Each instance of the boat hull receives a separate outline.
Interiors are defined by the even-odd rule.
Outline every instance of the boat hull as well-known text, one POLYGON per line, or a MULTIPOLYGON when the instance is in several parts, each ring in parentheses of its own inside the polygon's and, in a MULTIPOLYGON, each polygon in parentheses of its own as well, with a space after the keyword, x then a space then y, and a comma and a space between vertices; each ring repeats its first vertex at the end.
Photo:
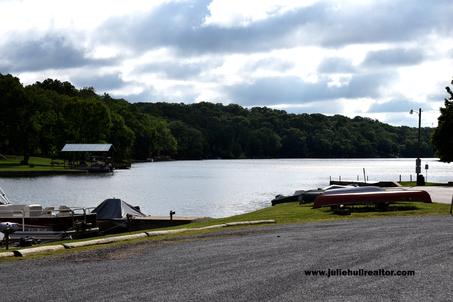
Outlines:
POLYGON ((96 214, 85 214, 87 215, 63 216, 41 217, 0 217, 0 222, 9 222, 18 223, 20 230, 34 231, 32 230, 41 231, 66 231, 70 229, 74 229, 78 225, 89 225, 95 227, 96 225, 96 214))

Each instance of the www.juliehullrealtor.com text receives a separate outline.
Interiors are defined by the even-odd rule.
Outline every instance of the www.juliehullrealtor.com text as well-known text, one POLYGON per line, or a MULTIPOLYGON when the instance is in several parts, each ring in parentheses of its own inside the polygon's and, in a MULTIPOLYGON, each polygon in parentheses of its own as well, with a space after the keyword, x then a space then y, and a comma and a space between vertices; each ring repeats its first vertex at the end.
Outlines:
POLYGON ((357 276, 364 277, 368 276, 391 277, 400 277, 415 276, 415 271, 411 270, 390 270, 380 268, 382 269, 353 269, 355 270, 347 269, 339 269, 317 270, 305 270, 305 275, 308 276, 334 277, 335 276, 353 276, 351 277, 357 276))

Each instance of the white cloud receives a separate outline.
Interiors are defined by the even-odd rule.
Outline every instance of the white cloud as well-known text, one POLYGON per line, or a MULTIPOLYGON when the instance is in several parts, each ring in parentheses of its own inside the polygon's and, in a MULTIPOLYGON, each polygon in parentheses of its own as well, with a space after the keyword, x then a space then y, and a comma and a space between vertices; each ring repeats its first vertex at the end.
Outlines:
POLYGON ((450 82, 453 68, 453 39, 449 38, 453 30, 453 8, 448 0, 439 0, 434 2, 393 0, 376 1, 330 0, 274 0, 252 1, 226 0, 144 0, 112 1, 2 0, 0 4, 0 73, 15 73, 26 85, 50 77, 70 81, 134 101, 208 101, 229 103, 234 101, 246 106, 263 105, 295 112, 341 113, 348 116, 363 115, 391 123, 412 125, 413 116, 407 116, 408 106, 418 104, 425 109, 423 121, 427 126, 436 124, 438 109, 443 103, 444 87, 450 82), (374 108, 381 112, 368 112, 374 108))
POLYGON ((294 9, 310 5, 316 2, 315 0, 266 0, 254 1, 232 0, 213 0, 208 6, 210 14, 205 18, 205 25, 216 25, 228 27, 245 26, 253 22, 266 19, 266 18, 287 12, 294 9))

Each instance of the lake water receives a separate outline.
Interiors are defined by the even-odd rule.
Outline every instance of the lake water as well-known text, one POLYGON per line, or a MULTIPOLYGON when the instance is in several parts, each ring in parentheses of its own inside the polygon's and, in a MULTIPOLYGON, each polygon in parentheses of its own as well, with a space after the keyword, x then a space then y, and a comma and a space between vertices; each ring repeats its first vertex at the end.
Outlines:
MULTIPOLYGON (((143 212, 152 215, 167 215, 171 209, 178 215, 221 217, 243 213, 268 206, 272 198, 278 194, 291 194, 296 190, 322 187, 328 185, 330 177, 337 180, 341 176, 343 180, 356 180, 358 175, 363 180, 363 167, 370 180, 385 180, 398 181, 401 174, 404 181, 409 179, 410 173, 414 179, 415 159, 273 159, 269 160, 218 160, 162 162, 134 164, 130 170, 118 170, 112 175, 57 176, 27 178, 0 178, 0 185, 6 192, 13 203, 39 203, 45 206, 65 205, 90 207, 95 206, 105 199, 113 197, 121 198, 133 205, 139 205, 143 212)), ((422 159, 422 168, 429 163, 428 181, 441 182, 453 181, 453 165, 439 162, 435 159, 422 159)))

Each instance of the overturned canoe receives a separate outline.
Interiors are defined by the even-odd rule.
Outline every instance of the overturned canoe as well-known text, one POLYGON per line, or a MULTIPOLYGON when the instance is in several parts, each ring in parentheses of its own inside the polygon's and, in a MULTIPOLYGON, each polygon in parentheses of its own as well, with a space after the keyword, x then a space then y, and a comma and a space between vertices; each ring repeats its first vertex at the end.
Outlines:
POLYGON ((314 202, 317 196, 323 194, 327 195, 328 194, 351 193, 364 192, 368 192, 385 191, 382 188, 374 186, 366 186, 362 187, 352 186, 346 186, 333 185, 317 190, 309 190, 304 192, 299 199, 301 205, 302 204, 314 202))
POLYGON ((421 190, 409 190, 405 191, 394 191, 372 192, 351 193, 333 194, 322 194, 316 197, 313 208, 318 208, 326 206, 352 205, 357 204, 374 204, 410 201, 414 201, 428 203, 432 202, 428 192, 421 190))

